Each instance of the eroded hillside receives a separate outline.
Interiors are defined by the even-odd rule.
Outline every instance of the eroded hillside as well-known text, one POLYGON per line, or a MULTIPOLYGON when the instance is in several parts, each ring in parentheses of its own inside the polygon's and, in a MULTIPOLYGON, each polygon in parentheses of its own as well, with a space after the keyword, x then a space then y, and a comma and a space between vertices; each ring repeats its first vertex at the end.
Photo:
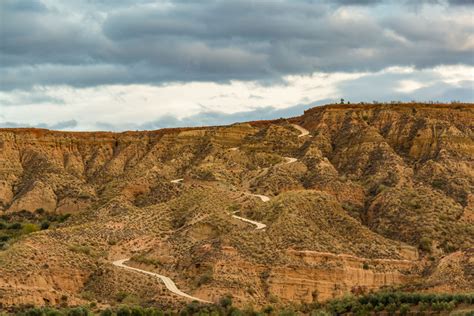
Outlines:
POLYGON ((363 292, 388 286, 399 286, 426 291, 474 291, 472 248, 474 244, 474 104, 404 104, 399 105, 335 105, 313 108, 296 118, 234 124, 229 126, 118 133, 77 133, 30 129, 0 129, 0 212, 2 216, 0 235, 0 302, 4 307, 23 304, 76 304, 94 300, 105 305, 130 300, 153 304, 179 304, 187 300, 171 292, 155 278, 114 266, 112 261, 131 257, 127 265, 169 276, 183 292, 211 301, 229 292, 238 304, 295 303, 324 300, 351 292, 363 292), (259 227, 238 217, 261 223, 259 227))

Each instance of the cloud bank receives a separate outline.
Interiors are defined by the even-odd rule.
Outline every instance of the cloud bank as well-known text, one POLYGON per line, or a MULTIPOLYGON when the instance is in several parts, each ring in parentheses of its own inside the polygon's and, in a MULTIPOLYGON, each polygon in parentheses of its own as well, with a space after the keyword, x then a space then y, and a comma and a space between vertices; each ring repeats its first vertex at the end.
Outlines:
MULTIPOLYGON (((248 113, 253 108, 258 111, 270 106, 278 110, 279 104, 260 103, 257 107, 253 91, 256 87, 284 91, 295 82, 288 78, 310 78, 345 74, 353 79, 334 81, 319 94, 295 95, 292 104, 285 100, 286 107, 342 97, 365 100, 383 99, 387 97, 473 101, 474 29, 472 0, 426 1, 350 0, 326 1, 208 1, 190 2, 186 1, 118 0, 114 1, 2 0, 0 6, 0 125, 10 122, 33 125, 43 123, 52 126, 67 121, 78 122, 64 127, 78 129, 97 128, 100 121, 114 130, 134 125, 123 122, 121 118, 101 114, 113 106, 129 109, 133 104, 121 102, 117 86, 123 95, 138 94, 130 99, 138 100, 140 91, 165 87, 179 87, 199 83, 216 93, 213 97, 221 101, 220 108, 212 108, 212 113, 248 113), (103 93, 90 101, 100 108, 92 112, 97 121, 87 120, 78 111, 78 101, 71 101, 72 96, 81 99, 91 97, 91 89, 103 93), (435 74, 437 70, 452 67, 470 71, 468 77, 454 82, 445 81, 448 74, 435 74), (238 93, 247 95, 247 99, 225 100, 214 86, 233 87, 238 93), (34 119, 22 117, 26 106, 30 109, 45 107, 52 111, 34 119), (410 69, 410 73, 388 74, 394 67, 410 69), (71 112, 70 117, 65 117, 65 109, 71 112), (373 83, 377 88, 369 89, 373 83)), ((171 110, 157 96, 147 98, 156 103, 152 106, 142 106, 136 111, 144 111, 144 117, 168 117, 172 126, 172 117, 180 122, 184 116, 198 109, 204 114, 210 112, 199 106, 203 100, 187 100, 171 110)), ((210 124, 222 118, 215 117, 204 120, 210 124)), ((313 85, 321 85, 320 80, 315 80, 313 85)), ((266 98, 267 102, 278 100, 266 98)))

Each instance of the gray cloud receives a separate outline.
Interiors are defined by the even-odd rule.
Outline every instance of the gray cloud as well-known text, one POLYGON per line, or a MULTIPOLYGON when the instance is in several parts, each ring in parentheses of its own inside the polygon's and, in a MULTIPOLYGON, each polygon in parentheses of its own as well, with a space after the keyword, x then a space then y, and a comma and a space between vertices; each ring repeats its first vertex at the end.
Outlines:
POLYGON ((54 104, 65 104, 64 100, 59 98, 48 95, 41 91, 24 91, 20 90, 13 93, 9 95, 0 95, 0 106, 17 106, 41 104, 47 103, 54 104))
POLYGON ((68 121, 62 121, 52 124, 41 123, 32 125, 28 124, 13 122, 0 122, 0 128, 23 128, 30 127, 39 128, 43 128, 55 130, 68 130, 72 129, 78 125, 78 122, 75 120, 70 120, 68 121))
POLYGON ((465 102, 472 102, 474 99, 474 80, 466 80, 453 84, 442 81, 440 77, 430 71, 425 73, 414 73, 410 74, 400 73, 386 73, 370 75, 365 76, 356 80, 350 80, 340 83, 337 87, 341 94, 346 100, 354 102, 381 101, 379 102, 398 101, 406 102, 414 100, 424 102, 431 101, 440 101, 449 102, 454 100, 465 102), (402 92, 398 89, 401 82, 407 80, 418 82, 425 85, 412 91, 406 92, 402 92))
POLYGON ((315 106, 324 104, 333 101, 328 99, 318 101, 306 104, 300 104, 290 107, 282 109, 278 109, 271 106, 267 106, 249 111, 245 111, 228 114, 216 111, 204 111, 197 114, 179 119, 172 115, 168 115, 162 116, 154 120, 141 124, 127 123, 129 124, 116 125, 105 122, 96 122, 95 126, 100 130, 114 131, 133 130, 153 130, 162 128, 183 127, 210 126, 234 124, 233 123, 250 121, 293 117, 303 114, 304 110, 308 109, 315 106))
POLYGON ((474 0, 449 0, 449 3, 453 5, 474 5, 474 0))
MULTIPOLYGON (((365 16, 341 14, 334 2, 325 1, 282 1, 278 2, 236 1, 174 2, 172 6, 144 0, 58 2, 54 5, 47 6, 38 0, 6 0, 0 2, 1 21, 0 39, 0 90, 27 89, 39 85, 67 85, 77 87, 87 87, 108 84, 164 84, 176 81, 201 81, 258 80, 262 82, 273 82, 288 74, 307 74, 317 71, 327 72, 340 71, 375 71, 394 65, 412 65, 421 68, 447 64, 474 64, 472 46, 469 41, 474 30, 472 19, 465 21, 456 18, 457 9, 449 9, 445 16, 413 14, 410 9, 393 1, 361 0, 339 0, 338 5, 359 5, 367 10, 365 16), (378 14, 385 9, 401 13, 396 15, 378 14), (372 7, 379 4, 387 6, 374 13, 372 7)), ((464 0, 449 0, 453 7, 473 2, 464 0)))

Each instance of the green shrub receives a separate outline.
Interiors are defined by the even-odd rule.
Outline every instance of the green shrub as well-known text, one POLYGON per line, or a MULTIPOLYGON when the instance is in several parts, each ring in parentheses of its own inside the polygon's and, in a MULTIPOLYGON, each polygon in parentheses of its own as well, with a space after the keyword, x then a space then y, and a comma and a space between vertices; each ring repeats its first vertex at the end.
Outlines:
POLYGON ((117 311, 117 316, 131 316, 131 311, 129 307, 127 306, 121 306, 117 311))
POLYGON ((113 313, 111 309, 106 309, 100 312, 100 316, 113 316, 113 313))
POLYGON ((119 292, 115 294, 115 300, 119 302, 122 302, 128 295, 127 293, 123 292, 119 292))
POLYGON ((213 277, 212 272, 208 271, 200 276, 197 281, 197 285, 200 286, 209 283, 213 280, 213 277))
POLYGON ((432 242, 430 238, 426 237, 422 237, 419 242, 419 246, 418 246, 420 250, 430 253, 432 250, 432 242))
POLYGON ((439 179, 435 179, 432 181, 432 185, 434 188, 441 189, 445 188, 448 184, 447 180, 446 179, 438 178, 439 179))
POLYGON ((363 263, 363 268, 364 270, 368 270, 369 268, 369 264, 366 262, 363 263))
POLYGON ((40 215, 42 215, 46 212, 45 211, 43 208, 39 208, 35 210, 36 213, 40 215))
POLYGON ((50 222, 48 221, 43 221, 40 226, 41 231, 42 230, 45 230, 49 228, 50 226, 50 222))
POLYGON ((22 232, 25 234, 33 233, 34 232, 39 231, 40 227, 39 229, 38 225, 31 223, 26 223, 28 224, 24 224, 22 228, 22 232))
POLYGON ((69 316, 88 316, 90 314, 88 310, 86 308, 82 307, 77 307, 69 310, 67 314, 69 316))
POLYGON ((70 245, 69 247, 69 251, 70 250, 77 253, 82 253, 87 255, 91 255, 92 251, 91 251, 90 247, 82 245, 70 245))
POLYGON ((143 316, 144 314, 144 312, 142 308, 138 306, 135 306, 131 308, 131 316, 143 316))
POLYGON ((407 315, 410 310, 410 305, 405 303, 401 305, 400 306, 399 311, 400 315, 407 315))
POLYGON ((20 230, 22 228, 22 224, 18 222, 17 222, 10 224, 8 227, 8 229, 15 230, 20 230))
POLYGON ((221 297, 219 300, 219 305, 224 308, 230 308, 228 307, 232 306, 232 297, 229 295, 228 295, 221 297))
POLYGON ((63 316, 64 314, 64 313, 58 310, 54 309, 46 309, 45 314, 47 316, 63 316))

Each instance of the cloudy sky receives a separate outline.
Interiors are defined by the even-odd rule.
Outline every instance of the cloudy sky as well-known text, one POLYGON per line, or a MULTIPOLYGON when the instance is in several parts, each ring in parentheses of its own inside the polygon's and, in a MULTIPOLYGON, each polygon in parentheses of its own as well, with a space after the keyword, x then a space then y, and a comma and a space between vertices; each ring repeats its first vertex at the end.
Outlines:
POLYGON ((132 130, 179 126, 224 124, 240 121, 299 115, 304 109, 344 98, 352 102, 364 102, 396 100, 474 101, 474 0, 391 0, 234 1, 83 0, 0 0, 0 127, 34 126, 65 130, 132 130))

